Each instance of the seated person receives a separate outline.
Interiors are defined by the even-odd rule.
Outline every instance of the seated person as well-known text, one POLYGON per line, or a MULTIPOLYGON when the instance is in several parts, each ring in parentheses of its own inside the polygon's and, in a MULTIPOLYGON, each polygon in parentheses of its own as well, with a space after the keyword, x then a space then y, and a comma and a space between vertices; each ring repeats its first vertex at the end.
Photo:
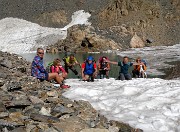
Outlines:
POLYGON ((129 60, 127 56, 125 56, 124 58, 123 56, 123 61, 115 62, 107 60, 105 61, 113 64, 118 64, 116 65, 120 66, 120 70, 118 78, 118 80, 132 80, 131 74, 128 72, 129 68, 133 65, 137 65, 136 61, 135 63, 129 62, 129 60))
POLYGON ((81 69, 82 79, 85 81, 92 81, 93 83, 94 79, 95 77, 96 79, 97 74, 97 67, 95 62, 94 61, 92 56, 89 56, 86 61, 82 64, 82 71, 81 69))
POLYGON ((49 70, 53 73, 58 73, 60 76, 61 74, 64 79, 68 78, 67 77, 67 73, 64 69, 61 64, 61 60, 57 58, 57 60, 56 58, 53 62, 53 65, 49 68, 52 70, 49 70))
POLYGON ((104 56, 100 58, 99 61, 98 67, 100 78, 101 79, 103 75, 103 79, 106 74, 106 78, 109 78, 109 74, 110 66, 108 62, 106 62, 107 58, 107 57, 104 56))
POLYGON ((62 83, 63 79, 63 77, 58 75, 58 73, 48 73, 45 69, 43 65, 43 61, 44 51, 42 48, 38 48, 37 51, 37 55, 34 57, 31 68, 31 74, 34 78, 35 77, 41 81, 47 80, 48 81, 52 80, 53 78, 59 85, 60 83, 60 88, 67 88, 71 87, 62 83))
POLYGON ((132 71, 133 75, 133 77, 143 77, 143 79, 146 75, 145 70, 146 72, 147 67, 146 66, 142 61, 141 63, 141 58, 139 57, 136 59, 137 65, 134 65, 134 70, 132 71))
POLYGON ((69 69, 76 75, 78 75, 78 73, 76 69, 75 70, 75 65, 80 65, 77 61, 74 55, 72 54, 64 59, 65 63, 65 70, 68 74, 68 69, 69 69))

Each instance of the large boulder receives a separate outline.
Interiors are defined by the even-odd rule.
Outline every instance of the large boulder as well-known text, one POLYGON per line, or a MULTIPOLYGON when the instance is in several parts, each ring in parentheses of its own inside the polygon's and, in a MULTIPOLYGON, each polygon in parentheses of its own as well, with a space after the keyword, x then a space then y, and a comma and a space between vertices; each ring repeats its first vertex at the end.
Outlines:
POLYGON ((132 38, 130 42, 130 47, 133 48, 141 48, 145 46, 144 42, 142 40, 139 36, 137 36, 136 32, 135 34, 132 38))

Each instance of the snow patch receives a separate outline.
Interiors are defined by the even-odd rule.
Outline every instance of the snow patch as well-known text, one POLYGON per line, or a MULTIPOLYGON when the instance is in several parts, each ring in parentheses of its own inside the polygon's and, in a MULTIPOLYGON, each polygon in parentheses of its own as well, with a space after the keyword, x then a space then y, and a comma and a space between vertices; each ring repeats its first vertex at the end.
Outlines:
POLYGON ((135 79, 127 81, 122 81, 111 78, 109 79, 100 79, 94 82, 83 82, 76 79, 69 79, 66 81, 68 85, 71 85, 71 87, 68 91, 63 94, 64 96, 73 100, 85 100, 90 102, 96 110, 100 111, 100 113, 106 116, 109 120, 113 119, 127 123, 136 128, 139 128, 146 132, 175 132, 180 131, 180 124, 179 120, 180 114, 180 106, 179 102, 180 96, 180 80, 165 80, 157 78, 149 79, 135 79))
POLYGON ((26 21, 26 20, 15 18, 5 18, 1 20, 0 21, 0 50, 4 52, 8 52, 13 53, 20 54, 29 52, 34 51, 39 47, 44 47, 48 45, 56 43, 57 41, 61 39, 65 39, 67 35, 67 29, 72 26, 75 25, 80 24, 84 24, 89 25, 88 19, 91 15, 89 13, 85 13, 83 10, 79 10, 81 11, 78 11, 73 14, 71 23, 66 26, 63 28, 57 28, 41 27, 40 25, 26 21))

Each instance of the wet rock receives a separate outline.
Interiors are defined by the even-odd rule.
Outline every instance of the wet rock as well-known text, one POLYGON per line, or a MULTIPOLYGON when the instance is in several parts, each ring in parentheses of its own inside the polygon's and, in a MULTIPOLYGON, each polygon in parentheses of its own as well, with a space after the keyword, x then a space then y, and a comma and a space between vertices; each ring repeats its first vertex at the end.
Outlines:
POLYGON ((36 121, 50 123, 59 122, 60 120, 58 118, 50 116, 43 115, 37 114, 32 113, 30 116, 30 118, 36 121))

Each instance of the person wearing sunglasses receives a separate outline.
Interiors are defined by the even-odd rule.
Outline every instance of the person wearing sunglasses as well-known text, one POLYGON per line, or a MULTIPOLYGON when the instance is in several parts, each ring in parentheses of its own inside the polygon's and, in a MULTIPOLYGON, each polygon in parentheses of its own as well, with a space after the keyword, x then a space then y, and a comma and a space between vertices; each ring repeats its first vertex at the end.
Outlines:
POLYGON ((45 81, 43 80, 49 81, 53 79, 59 84, 60 84, 60 88, 68 88, 71 86, 67 85, 66 85, 62 83, 63 79, 63 78, 61 75, 60 77, 58 73, 48 73, 45 69, 43 65, 43 62, 44 52, 43 48, 38 48, 37 50, 37 54, 34 58, 32 62, 31 70, 31 74, 34 78, 35 77, 41 81, 45 81))
POLYGON ((132 72, 133 73, 133 77, 136 78, 138 77, 139 79, 141 77, 142 78, 144 74, 144 72, 145 72, 147 68, 145 64, 142 62, 140 57, 139 57, 136 59, 137 65, 134 65, 134 68, 132 72))
POLYGON ((120 68, 119 75, 117 79, 118 80, 123 80, 121 81, 126 80, 132 80, 131 74, 129 72, 129 68, 134 65, 135 66, 136 65, 140 65, 136 62, 129 62, 129 58, 126 56, 124 56, 123 59, 123 61, 113 62, 115 61, 106 60, 106 62, 113 64, 115 64, 119 66, 120 68))

